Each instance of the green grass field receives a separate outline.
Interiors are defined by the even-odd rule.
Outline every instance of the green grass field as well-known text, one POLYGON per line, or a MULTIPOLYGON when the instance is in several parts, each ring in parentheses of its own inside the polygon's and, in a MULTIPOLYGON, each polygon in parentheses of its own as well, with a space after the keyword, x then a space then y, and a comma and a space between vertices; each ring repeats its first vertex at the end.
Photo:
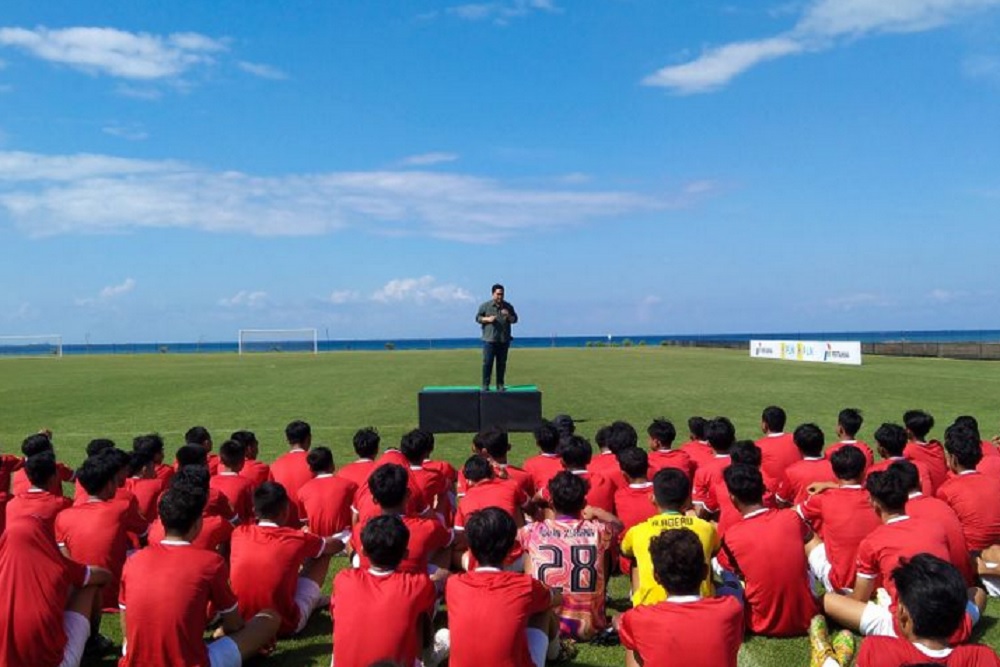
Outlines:
MULTIPOLYGON (((476 384, 480 364, 478 350, 456 351, 343 352, 320 355, 190 355, 109 356, 0 360, 0 452, 17 454, 22 437, 43 427, 52 428, 59 459, 76 466, 92 437, 110 437, 127 450, 136 434, 155 431, 166 437, 168 452, 183 444, 181 435, 193 424, 205 425, 219 444, 234 430, 247 428, 258 433, 262 458, 271 460, 284 451, 283 425, 296 418, 312 424, 315 443, 331 446, 339 463, 352 459, 350 439, 357 427, 378 426, 385 443, 395 443, 402 433, 417 426, 417 392, 425 385, 476 384)), ((785 407, 791 426, 808 421, 817 422, 831 439, 838 410, 846 406, 862 408, 867 420, 860 437, 865 438, 883 421, 899 421, 904 410, 919 407, 936 415, 935 437, 959 414, 977 416, 985 437, 995 434, 1000 420, 1000 374, 991 362, 869 357, 861 368, 756 360, 739 351, 651 347, 512 350, 508 383, 536 383, 542 391, 546 417, 564 411, 580 421, 579 432, 590 438, 598 427, 619 418, 632 422, 641 433, 652 417, 667 416, 682 430, 687 417, 725 415, 735 422, 739 437, 758 438, 760 409, 772 403, 785 407)), ((303 637, 283 644, 275 655, 254 664, 327 667, 330 657, 330 620, 325 613, 312 620, 303 637)), ((807 664, 807 641, 753 638, 744 646, 740 663, 749 667, 807 664)), ((470 435, 438 435, 435 456, 459 465, 469 454, 470 435)), ((576 665, 617 665, 623 662, 622 649, 583 646, 576 665)), ((982 641, 1000 647, 1000 606, 992 603, 981 627, 982 641)), ((514 434, 513 462, 534 454, 530 434, 514 434)), ((617 610, 627 609, 627 583, 619 577, 611 584, 617 610)), ((104 632, 120 642, 116 618, 105 617, 104 632)))

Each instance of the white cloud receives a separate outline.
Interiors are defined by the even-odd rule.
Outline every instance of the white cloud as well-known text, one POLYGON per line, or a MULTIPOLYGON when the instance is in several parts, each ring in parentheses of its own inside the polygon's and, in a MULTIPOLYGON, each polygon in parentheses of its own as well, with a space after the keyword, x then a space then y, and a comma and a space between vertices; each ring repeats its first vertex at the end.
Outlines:
POLYGON ((336 305, 340 305, 357 302, 362 298, 359 292, 352 290, 336 290, 330 294, 329 302, 336 305))
POLYGON ((241 290, 231 297, 223 298, 218 301, 218 305, 228 308, 235 308, 239 307, 248 308, 259 308, 266 304, 267 300, 267 293, 263 291, 249 291, 241 290))
POLYGON ((419 278, 392 279, 372 295, 372 300, 382 303, 407 302, 425 303, 431 301, 443 303, 462 302, 474 302, 474 298, 466 289, 450 284, 437 284, 436 279, 428 274, 419 278))
POLYGON ((720 88, 742 73, 760 63, 795 54, 831 49, 846 40, 882 33, 897 33, 926 31, 958 21, 972 14, 1000 6, 1000 0, 815 0, 802 9, 795 27, 781 34, 757 40, 742 41, 706 49, 702 55, 688 62, 665 67, 644 79, 644 85, 664 87, 681 94, 702 93, 720 88))
POLYGON ((404 158, 399 162, 400 166, 408 167, 411 166, 428 166, 456 161, 460 158, 458 154, 447 152, 431 152, 429 153, 414 155, 404 158))
POLYGON ((148 132, 139 124, 135 123, 130 123, 124 124, 114 123, 101 129, 106 134, 131 141, 139 141, 147 139, 149 136, 148 132))
POLYGON ((939 303, 951 303, 964 298, 966 294, 960 291, 955 291, 939 288, 937 288, 930 291, 927 296, 930 299, 939 303))
POLYGON ((42 60, 65 65, 93 74, 101 74, 124 79, 145 81, 177 77, 194 67, 214 62, 213 54, 227 50, 226 42, 195 33, 179 33, 163 36, 146 33, 132 33, 111 28, 79 27, 51 29, 41 26, 31 30, 18 27, 0 27, 0 46, 20 49, 42 60))
POLYGON ((288 75, 280 69, 266 64, 254 63, 246 61, 241 61, 237 63, 239 68, 248 73, 261 78, 273 80, 283 80, 288 79, 288 75))
POLYGON ((883 307, 891 304, 883 295, 875 293, 867 292, 861 292, 859 293, 849 294, 830 298, 826 300, 827 307, 833 310, 851 311, 860 308, 883 307))
POLYGON ((89 306, 107 303, 115 300, 133 291, 137 283, 133 278, 127 277, 123 283, 116 285, 112 285, 106 286, 100 290, 96 297, 91 297, 79 298, 75 300, 76 305, 81 306, 89 306))
POLYGON ((963 63, 962 69, 965 76, 971 79, 985 80, 989 81, 1000 82, 1000 57, 996 56, 978 55, 967 58, 963 63))
POLYGON ((563 9, 559 7, 551 0, 509 0, 504 2, 499 1, 479 3, 471 3, 453 6, 446 9, 447 13, 461 19, 471 21, 484 21, 489 20, 498 25, 507 25, 512 19, 521 18, 539 12, 553 14, 562 13, 563 9))
POLYGON ((219 172, 180 162, 135 160, 103 155, 47 156, 29 153, 0 151, 0 220, 6 217, 25 233, 34 237, 73 233, 103 233, 146 228, 178 228, 269 236, 321 235, 352 227, 380 234, 412 234, 470 242, 495 242, 519 233, 571 227, 594 221, 683 207, 698 198, 688 193, 654 197, 630 191, 598 190, 527 189, 484 177, 417 171, 362 171, 261 177, 239 172, 219 172))

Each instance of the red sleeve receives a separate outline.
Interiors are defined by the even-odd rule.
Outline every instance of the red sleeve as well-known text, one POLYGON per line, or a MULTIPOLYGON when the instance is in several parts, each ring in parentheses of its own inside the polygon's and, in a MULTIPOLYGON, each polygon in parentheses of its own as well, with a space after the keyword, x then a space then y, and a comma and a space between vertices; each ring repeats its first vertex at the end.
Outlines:
POLYGON ((142 516, 138 508, 138 504, 134 496, 129 503, 128 508, 123 517, 123 527, 126 532, 138 535, 142 535, 148 531, 148 523, 142 516))
POLYGON ((622 615, 619 627, 619 635, 622 646, 631 650, 635 650, 636 644, 631 624, 633 610, 628 610, 622 615))
POLYGON ((236 597, 230 586, 228 578, 228 569, 220 555, 218 566, 213 574, 210 584, 210 600, 214 604, 214 608, 220 613, 225 613, 232 610, 237 607, 238 602, 236 597))
POLYGON ((418 609, 425 613, 429 613, 433 610, 437 597, 436 589, 432 581, 427 577, 423 577, 423 584, 420 589, 417 600, 418 609))
POLYGON ((71 585, 77 588, 82 588, 86 582, 88 571, 88 566, 71 559, 63 557, 63 562, 66 568, 66 573, 71 585))
POLYGON ((303 546, 302 551, 305 557, 310 558, 316 558, 321 555, 326 543, 323 537, 310 533, 300 533, 303 537, 303 546))
MULTIPOLYGON (((698 502, 704 505, 712 511, 710 507, 710 497, 712 494, 710 487, 709 481, 703 469, 699 469, 694 477, 692 493, 692 497, 693 501, 698 502)), ((717 510, 717 504, 711 503, 716 506, 717 510)))
POLYGON ((552 595, 548 587, 539 581, 525 574, 529 581, 531 586, 531 601, 529 613, 534 614, 548 610, 552 602, 552 595))
POLYGON ((515 501, 518 508, 522 507, 527 504, 530 498, 528 494, 524 490, 520 484, 515 487, 517 491, 515 501))
POLYGON ((56 514, 55 523, 55 540, 57 544, 63 544, 66 542, 68 531, 66 524, 66 520, 63 513, 56 514))
POLYGON ((816 494, 809 497, 798 506, 800 514, 804 520, 810 524, 814 530, 818 530, 822 521, 822 494, 816 494))
POLYGON ((856 566, 858 574, 864 575, 868 578, 875 578, 879 573, 878 564, 876 560, 875 550, 870 539, 865 539, 860 544, 858 549, 856 566))
POLYGON ((461 503, 460 502, 455 515, 454 526, 457 528, 464 528, 465 518, 465 514, 461 503))

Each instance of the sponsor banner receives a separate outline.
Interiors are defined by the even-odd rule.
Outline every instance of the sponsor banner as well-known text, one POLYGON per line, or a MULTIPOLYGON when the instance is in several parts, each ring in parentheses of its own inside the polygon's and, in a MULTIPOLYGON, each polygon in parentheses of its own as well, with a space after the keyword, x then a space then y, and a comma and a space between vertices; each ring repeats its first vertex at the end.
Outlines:
POLYGON ((750 357, 773 359, 854 365, 861 365, 862 361, 861 348, 861 343, 857 341, 799 341, 777 340, 750 340, 750 357))

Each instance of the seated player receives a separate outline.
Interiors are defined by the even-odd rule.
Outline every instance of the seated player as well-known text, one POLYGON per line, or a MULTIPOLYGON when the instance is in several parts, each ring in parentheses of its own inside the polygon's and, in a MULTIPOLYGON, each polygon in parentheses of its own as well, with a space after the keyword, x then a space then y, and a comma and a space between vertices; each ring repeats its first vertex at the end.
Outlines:
POLYGON ((904 413, 903 420, 908 438, 908 442, 903 454, 908 460, 924 463, 929 473, 933 494, 948 477, 948 470, 944 454, 944 450, 940 442, 936 440, 927 440, 927 436, 934 425, 934 418, 927 412, 920 410, 911 410, 904 413))
MULTIPOLYGON (((216 515, 234 525, 238 522, 238 516, 226 496, 217 488, 212 487, 210 477, 205 480, 208 502, 205 509, 206 516, 216 515)), ((200 468, 209 473, 206 450, 202 446, 196 445, 185 445, 177 450, 175 457, 176 474, 188 468, 200 468)), ((195 473, 200 480, 201 474, 195 473)))
POLYGON ((473 513, 487 507, 497 507, 508 513, 519 527, 524 525, 524 512, 529 500, 520 485, 497 479, 492 466, 487 459, 480 456, 473 456, 468 459, 463 467, 463 475, 468 485, 466 493, 459 500, 455 520, 455 531, 464 531, 467 518, 473 513))
POLYGON ((945 435, 945 457, 948 468, 953 474, 938 487, 937 496, 951 507, 959 519, 963 528, 968 549, 975 553, 1000 542, 1000 485, 995 477, 978 472, 976 468, 982 459, 981 441, 977 432, 963 426, 952 426, 947 429, 945 435))
POLYGON ((807 498, 809 485, 816 482, 833 482, 836 478, 832 470, 830 461, 823 456, 823 451, 825 442, 822 430, 814 424, 803 424, 796 428, 793 434, 793 440, 800 453, 800 460, 789 465, 780 480, 776 495, 779 503, 785 506, 797 505, 807 498))
POLYGON ((230 581, 239 601, 239 609, 243 619, 249 619, 266 609, 275 609, 282 619, 278 636, 289 636, 303 631, 313 611, 326 604, 321 591, 329 566, 330 556, 342 550, 345 545, 339 540, 287 527, 291 504, 285 489, 278 482, 265 482, 254 493, 254 508, 258 523, 241 525, 234 531, 232 539, 230 581))
MULTIPOLYGON (((27 436, 23 441, 21 448, 25 461, 36 454, 46 452, 50 452, 55 460, 55 454, 50 434, 46 431, 27 436)), ((71 482, 75 479, 73 470, 64 464, 56 461, 56 473, 48 482, 45 490, 56 496, 64 496, 62 483, 71 482)), ((26 470, 22 467, 13 473, 11 493, 15 496, 29 489, 32 485, 26 474, 26 470)))
POLYGON ((650 475, 654 475, 660 470, 667 467, 677 468, 692 478, 696 467, 687 451, 670 449, 676 437, 676 430, 673 424, 667 419, 661 417, 653 420, 647 428, 648 442, 650 450, 649 461, 650 475))
MULTIPOLYGON (((724 477, 720 474, 719 478, 710 489, 709 494, 702 503, 707 507, 718 507, 718 512, 712 516, 717 516, 716 529, 720 539, 724 537, 728 527, 742 520, 742 515, 733 503, 725 483, 724 477)), ((730 449, 730 465, 745 464, 761 469, 761 449, 752 441, 748 440, 735 441, 730 449)), ((777 509, 778 505, 774 491, 778 485, 776 481, 768 478, 762 473, 765 487, 764 506, 777 509)), ((722 553, 718 557, 722 566, 727 568, 731 566, 726 559, 726 554, 722 553)))
POLYGON ((446 584, 446 595, 451 643, 450 667, 544 667, 547 656, 554 658, 559 654, 558 625, 551 610, 561 604, 561 595, 527 574, 502 570, 502 566, 517 538, 517 527, 509 514, 497 508, 487 508, 470 515, 466 531, 471 551, 479 565, 474 570, 449 577, 446 584))
POLYGON ((967 606, 966 590, 960 573, 950 564, 929 554, 919 554, 903 561, 891 572, 899 601, 896 615, 900 632, 898 637, 868 637, 863 642, 856 662, 857 667, 899 667, 922 664, 941 664, 956 667, 1000 667, 1000 659, 992 648, 980 645, 952 646, 949 638, 954 636, 964 622, 967 606))
POLYGON ((810 586, 804 544, 813 537, 808 527, 794 511, 769 509, 763 505, 764 485, 761 471, 749 465, 735 464, 725 470, 724 477, 730 496, 744 518, 729 528, 722 542, 722 548, 735 570, 745 583, 747 629, 759 635, 777 637, 806 635, 811 619, 820 609, 810 586))
MULTIPOLYGON (((652 605, 639 606, 618 617, 618 628, 622 643, 630 652, 634 652, 645 665, 683 665, 687 667, 736 667, 738 653, 744 634, 743 602, 738 595, 725 595, 718 597, 702 597, 702 585, 710 573, 699 536, 684 527, 666 531, 652 538, 649 547, 656 582, 670 595, 665 601, 652 605)), ((637 664, 630 654, 625 664, 637 664)))
POLYGON ((164 463, 165 455, 165 447, 163 439, 159 434, 153 433, 137 436, 133 440, 133 452, 146 451, 153 457, 154 463, 155 476, 164 483, 164 489, 175 471, 174 468, 164 463))
POLYGON ((54 455, 51 451, 44 451, 27 458, 20 472, 24 473, 29 485, 25 490, 16 493, 6 505, 6 524, 10 524, 19 517, 34 515, 40 518, 53 535, 56 515, 71 506, 72 502, 69 498, 51 493, 49 489, 53 488, 52 480, 59 480, 59 475, 54 455))
POLYGON ((102 586, 111 580, 111 573, 99 567, 91 567, 68 559, 59 552, 49 527, 38 517, 28 515, 12 519, 0 539, 0 619, 4 628, 0 635, 0 663, 6 667, 79 667, 90 631, 90 615, 102 586))
POLYGON ((181 484, 173 484, 160 499, 158 513, 167 533, 163 541, 137 552, 125 564, 120 590, 121 624, 125 639, 119 667, 174 667, 180 665, 203 667, 237 667, 273 641, 281 620, 276 611, 264 610, 245 623, 238 611, 236 598, 228 582, 226 562, 217 553, 192 547, 201 525, 206 495, 201 490, 181 484), (210 606, 221 614, 221 633, 225 636, 206 645, 203 638, 209 619, 206 613, 210 606))
POLYGON ((814 538, 806 547, 810 571, 817 580, 822 582, 827 591, 849 593, 856 578, 857 551, 861 541, 881 524, 878 515, 873 511, 869 495, 862 485, 865 474, 865 457, 860 449, 852 445, 843 445, 828 459, 838 482, 821 485, 818 491, 797 506, 796 510, 814 531, 814 538))
POLYGON ((619 420, 599 430, 595 437, 595 442, 599 448, 599 453, 593 457, 586 469, 592 474, 602 475, 612 482, 616 490, 625 484, 621 476, 617 458, 621 452, 638 446, 638 435, 635 429, 630 423, 619 420))
MULTIPOLYGON (((409 540, 407 556, 399 566, 403 571, 426 572, 438 568, 447 568, 451 562, 451 549, 455 535, 436 518, 406 512, 411 490, 412 479, 403 467, 392 464, 378 466, 369 479, 368 484, 372 498, 379 511, 378 515, 391 515, 400 516, 409 531, 409 540)), ((365 524, 355 524, 351 546, 356 553, 361 545, 360 534, 365 524)), ((367 567, 367 562, 362 552, 358 563, 361 568, 367 567)), ((436 573, 433 579, 437 582, 440 578, 436 573)))
MULTIPOLYGON (((89 458, 98 454, 104 451, 115 449, 115 444, 112 440, 105 438, 95 438, 88 443, 85 449, 86 457, 89 458)), ((74 479, 74 495, 73 500, 74 504, 78 504, 88 501, 88 495, 78 479, 74 479)))
MULTIPOLYGON (((653 483, 648 479, 649 466, 647 453, 642 448, 634 447, 622 451, 618 457, 621 473, 627 483, 615 493, 615 506, 623 528, 618 536, 619 542, 630 528, 657 514, 656 506, 653 500, 653 483)), ((622 569, 627 575, 630 571, 629 562, 625 559, 622 569)))
MULTIPOLYGON (((229 520, 212 511, 209 506, 210 500, 209 486, 210 478, 207 467, 200 465, 190 465, 183 468, 171 478, 168 487, 169 489, 180 488, 184 493, 204 496, 205 500, 201 505, 204 509, 204 513, 201 528, 191 541, 193 548, 216 552, 228 557, 230 542, 234 528, 229 520)), ((159 519, 150 526, 148 538, 149 544, 158 544, 166 538, 166 525, 159 519)), ((196 448, 203 453, 204 449, 196 448)))
POLYGON ((434 434, 429 431, 422 431, 425 441, 425 457, 422 463, 422 466, 436 471, 444 477, 448 485, 452 508, 452 515, 455 501, 455 491, 458 475, 457 469, 448 461, 432 459, 433 452, 435 447, 435 441, 434 434))
POLYGON ((433 435, 420 429, 415 429, 402 436, 399 449, 406 458, 408 463, 407 470, 419 489, 421 494, 435 513, 447 517, 451 517, 452 509, 451 491, 449 481, 443 473, 432 467, 425 467, 423 463, 429 453, 433 440, 433 435))
POLYGON ((735 428, 730 420, 724 417, 716 417, 705 424, 705 435, 714 453, 712 461, 700 464, 693 479, 692 494, 694 504, 700 516, 706 519, 715 518, 720 510, 718 502, 713 495, 715 489, 723 480, 723 471, 731 464, 730 451, 735 441, 735 428))
POLYGON ((846 408, 841 410, 838 416, 836 432, 839 441, 829 446, 825 451, 825 456, 828 458, 843 446, 849 445, 854 446, 860 450, 866 459, 866 468, 870 468, 874 463, 874 455, 869 445, 863 441, 856 439, 864 420, 860 410, 853 408, 846 408))
POLYGON ((360 490, 366 485, 369 475, 375 470, 375 459, 379 452, 380 438, 378 431, 373 427, 364 427, 355 433, 352 441, 354 450, 358 458, 337 470, 335 474, 339 477, 344 478, 355 483, 360 490))
MULTIPOLYGON (((657 604, 667 598, 667 592, 654 576, 654 565, 649 545, 654 538, 668 530, 688 529, 696 534, 702 546, 702 555, 707 566, 719 549, 720 543, 715 529, 711 523, 689 513, 691 506, 691 483, 680 470, 668 468, 658 472, 653 479, 653 494, 658 514, 628 530, 622 542, 622 554, 635 560, 636 566, 632 571, 632 606, 657 604)), ((702 580, 701 594, 709 598, 714 592, 711 579, 707 573, 702 580)))
POLYGON ((160 494, 166 489, 167 483, 162 479, 156 477, 155 456, 150 447, 142 446, 132 452, 126 472, 128 476, 125 481, 125 488, 133 494, 139 512, 148 523, 154 522, 157 517, 157 505, 160 494))
POLYGON ((545 421, 532 432, 539 454, 525 460, 523 467, 526 472, 531 475, 533 486, 536 490, 546 488, 549 482, 556 474, 564 469, 557 450, 559 443, 559 434, 552 422, 545 421))
POLYGON ((488 429, 481 434, 480 443, 482 447, 482 452, 493 467, 497 480, 509 480, 519 486, 530 499, 536 493, 531 475, 524 470, 508 463, 508 455, 511 448, 508 431, 501 429, 488 429))
POLYGON ((302 519, 310 533, 321 536, 337 536, 345 542, 350 532, 352 518, 351 505, 358 487, 348 479, 334 476, 334 461, 332 452, 326 447, 316 447, 311 449, 307 456, 307 462, 315 475, 314 479, 302 486, 299 492, 299 504, 306 514, 302 519))
POLYGON ((434 585, 425 572, 403 571, 399 567, 406 555, 410 537, 409 530, 398 516, 384 515, 370 519, 361 532, 362 552, 370 565, 365 568, 346 568, 336 575, 333 587, 336 603, 332 605, 333 631, 333 665, 370 665, 381 659, 390 659, 401 665, 414 665, 424 648, 430 645, 431 620, 437 596, 434 585))
POLYGON ((708 422, 703 416, 691 416, 687 422, 689 433, 688 441, 680 446, 679 450, 687 453, 692 463, 693 475, 702 464, 709 462, 715 457, 715 453, 705 437, 705 427, 708 422))
POLYGON ((289 450, 271 464, 271 473, 274 482, 281 484, 292 500, 290 511, 287 518, 287 526, 297 528, 301 525, 300 512, 301 508, 298 503, 298 490, 314 477, 305 458, 312 444, 311 426, 303 421, 297 420, 288 424, 285 429, 286 438, 289 450))
POLYGON ((241 475, 246 461, 245 445, 233 440, 227 440, 219 447, 219 461, 216 474, 211 477, 210 488, 216 490, 227 499, 236 516, 235 524, 252 521, 253 515, 252 494, 255 488, 253 480, 241 475))
POLYGON ((243 445, 245 454, 244 466, 240 472, 241 476, 249 478, 255 489, 266 481, 273 481, 269 465, 259 460, 259 443, 255 434, 247 430, 240 430, 231 434, 230 439, 243 445))
POLYGON ((563 597, 562 604, 554 610, 559 619, 561 636, 587 642, 608 625, 605 607, 606 584, 610 571, 611 544, 623 526, 617 518, 602 510, 586 505, 587 486, 583 480, 567 471, 553 477, 548 486, 556 517, 532 523, 521 529, 519 539, 525 551, 524 570, 551 588, 560 588, 563 597))
POLYGON ((214 476, 217 472, 219 463, 219 457, 212 453, 213 445, 212 437, 207 429, 202 426, 192 426, 185 434, 185 443, 189 445, 194 445, 202 447, 206 454, 206 464, 209 470, 210 475, 214 476))
POLYGON ((909 460, 917 468, 919 476, 921 492, 929 497, 934 497, 934 486, 926 463, 919 460, 914 460, 904 456, 904 452, 907 447, 907 432, 903 427, 896 424, 884 423, 875 431, 874 435, 881 460, 868 468, 867 474, 886 471, 895 461, 909 460))
POLYGON ((755 442, 762 452, 762 461, 761 470, 765 477, 779 480, 783 478, 784 472, 788 467, 802 458, 800 451, 795 445, 792 434, 783 432, 787 418, 785 411, 780 406, 769 406, 762 411, 761 429, 765 436, 755 442))
MULTIPOLYGON (((591 472, 589 467, 593 454, 592 445, 583 437, 574 435, 562 440, 558 450, 565 469, 582 478, 589 486, 587 501, 588 506, 597 507, 611 514, 615 514, 614 496, 618 485, 605 475, 591 472)), ((541 492, 541 499, 548 503, 547 488, 541 492)), ((620 470, 615 475, 620 478, 620 470)))
POLYGON ((979 428, 978 422, 972 415, 963 415, 955 418, 952 426, 959 426, 967 428, 974 432, 977 438, 981 441, 982 459, 975 469, 978 471, 996 478, 1000 478, 1000 450, 995 443, 990 440, 982 438, 979 428))

